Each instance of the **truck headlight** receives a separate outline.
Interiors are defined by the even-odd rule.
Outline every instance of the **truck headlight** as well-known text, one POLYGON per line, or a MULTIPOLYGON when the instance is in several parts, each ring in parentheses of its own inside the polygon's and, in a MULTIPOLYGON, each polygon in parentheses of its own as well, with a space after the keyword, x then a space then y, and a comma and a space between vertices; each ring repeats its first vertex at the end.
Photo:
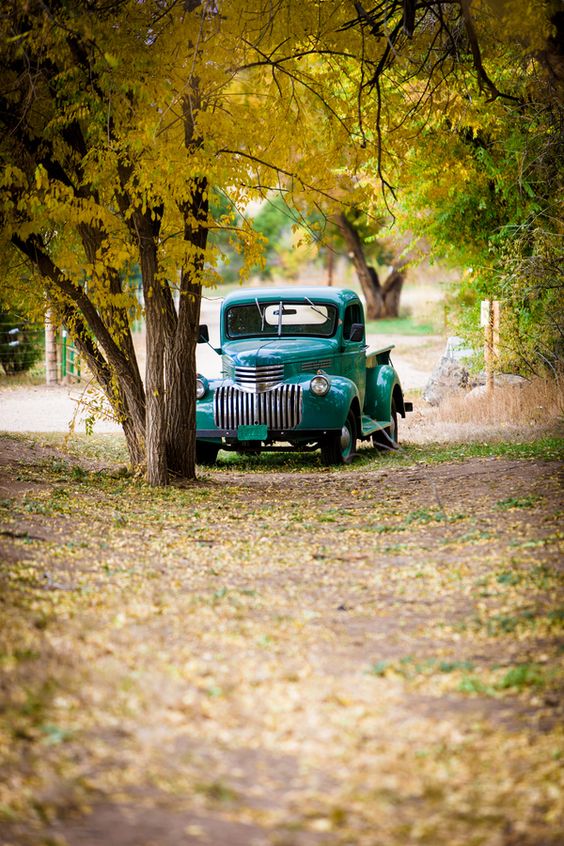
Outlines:
POLYGON ((198 400, 203 398, 206 394, 208 389, 207 379, 206 381, 203 377, 198 377, 196 381, 196 396, 198 400))
POLYGON ((321 375, 315 375, 311 380, 310 385, 310 389, 313 394, 317 396, 325 396, 330 389, 330 382, 325 376, 321 375))

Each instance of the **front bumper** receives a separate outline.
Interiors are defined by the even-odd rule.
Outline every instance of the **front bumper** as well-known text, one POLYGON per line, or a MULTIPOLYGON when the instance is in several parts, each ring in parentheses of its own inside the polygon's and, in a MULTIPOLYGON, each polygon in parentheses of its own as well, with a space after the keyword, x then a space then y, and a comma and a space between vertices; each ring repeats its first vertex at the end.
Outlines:
MULTIPOLYGON (((267 436, 266 441, 271 441, 310 442, 314 440, 319 440, 322 436, 334 431, 341 432, 341 427, 330 428, 302 429, 304 428, 283 430, 269 429, 267 436)), ((250 441, 239 441, 237 429, 221 429, 217 428, 207 429, 202 429, 198 428, 196 431, 196 438, 203 440, 216 440, 223 439, 235 441, 242 443, 247 443, 250 441)))

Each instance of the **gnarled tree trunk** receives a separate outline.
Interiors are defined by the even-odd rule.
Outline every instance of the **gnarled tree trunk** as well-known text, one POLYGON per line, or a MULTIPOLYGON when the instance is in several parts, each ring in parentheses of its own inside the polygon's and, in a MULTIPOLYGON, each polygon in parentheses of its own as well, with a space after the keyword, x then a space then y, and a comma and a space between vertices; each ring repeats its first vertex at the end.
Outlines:
POLYGON ((401 293, 405 277, 405 264, 399 263, 392 267, 392 271, 382 285, 375 269, 367 263, 362 244, 357 231, 343 213, 339 213, 336 217, 336 221, 342 231, 351 255, 363 293, 366 305, 366 319, 371 320, 398 316, 401 293))
POLYGON ((145 390, 146 396, 146 420, 145 433, 147 472, 147 480, 151 485, 162 486, 168 484, 168 473, 166 457, 166 399, 164 371, 165 349, 167 335, 165 322, 162 316, 167 313, 169 291, 158 278, 157 244, 160 226, 160 218, 156 214, 151 221, 148 215, 136 210, 132 218, 138 237, 139 254, 145 304, 147 361, 145 390))
POLYGON ((167 367, 167 415, 166 448, 168 468, 175 474, 188 479, 195 479, 195 399, 196 377, 196 347, 198 332, 201 296, 201 285, 182 282, 179 312, 178 327, 174 341, 173 353, 167 367))

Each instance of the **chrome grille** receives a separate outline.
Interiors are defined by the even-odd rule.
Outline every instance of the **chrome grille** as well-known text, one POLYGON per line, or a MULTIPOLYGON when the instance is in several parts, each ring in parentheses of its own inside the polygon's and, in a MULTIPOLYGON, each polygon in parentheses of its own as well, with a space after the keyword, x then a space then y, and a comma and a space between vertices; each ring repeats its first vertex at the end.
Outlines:
POLYGON ((235 382, 245 388, 257 391, 266 391, 278 384, 283 380, 284 374, 284 367, 281 363, 280 365, 266 365, 253 367, 243 366, 236 366, 234 376, 235 382))
POLYGON ((302 415, 302 389, 300 385, 286 384, 262 393, 252 393, 231 385, 221 386, 216 390, 214 398, 214 424, 221 429, 235 429, 240 425, 266 424, 269 429, 286 430, 294 428, 300 423, 302 415))

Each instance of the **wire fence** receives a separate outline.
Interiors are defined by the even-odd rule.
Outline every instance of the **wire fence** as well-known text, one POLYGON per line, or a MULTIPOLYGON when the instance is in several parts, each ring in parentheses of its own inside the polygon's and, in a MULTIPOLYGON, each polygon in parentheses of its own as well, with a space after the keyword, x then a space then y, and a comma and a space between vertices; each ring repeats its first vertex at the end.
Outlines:
MULTIPOLYGON (((16 315, 0 311, 0 373, 10 376, 31 372, 33 379, 44 377, 48 384, 79 381, 88 378, 88 370, 66 327, 51 326, 47 320, 47 326, 34 324, 16 315)), ((132 325, 132 331, 138 335, 143 334, 144 320, 138 319, 132 325)))
POLYGON ((0 365, 6 375, 21 373, 31 370, 42 358, 44 353, 44 328, 10 315, 0 315, 0 365))
POLYGON ((80 381, 82 376, 82 365, 80 356, 68 332, 65 328, 54 331, 50 349, 46 348, 46 334, 45 327, 22 320, 12 315, 0 315, 0 367, 7 377, 32 371, 34 375, 39 376, 43 370, 48 383, 80 381))

